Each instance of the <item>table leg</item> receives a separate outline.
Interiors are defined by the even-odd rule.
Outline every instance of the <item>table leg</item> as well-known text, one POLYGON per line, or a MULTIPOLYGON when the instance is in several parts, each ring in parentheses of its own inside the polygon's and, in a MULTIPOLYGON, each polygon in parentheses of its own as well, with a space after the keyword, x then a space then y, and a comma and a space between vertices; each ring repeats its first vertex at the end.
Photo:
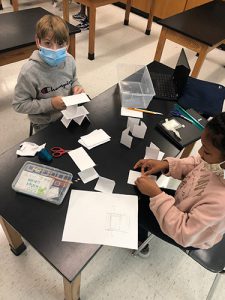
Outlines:
POLYGON ((69 3, 68 3, 69 1, 68 0, 64 0, 62 1, 63 11, 63 19, 68 22, 69 22, 69 3))
POLYGON ((159 39, 157 46, 155 55, 154 60, 158 61, 159 63, 160 61, 164 47, 166 39, 167 32, 167 28, 163 27, 162 28, 159 39))
POLYGON ((129 17, 131 9, 132 3, 131 5, 131 0, 127 0, 126 6, 125 17, 124 21, 124 25, 129 25, 129 17))
POLYGON ((18 0, 12 0, 12 4, 13 8, 14 11, 18 11, 18 0))
POLYGON ((96 14, 96 7, 90 7, 90 11, 89 26, 89 42, 88 59, 90 60, 94 60, 95 56, 94 52, 95 50, 95 32, 96 14))
POLYGON ((2 226, 4 232, 9 243, 11 251, 17 256, 21 254, 26 248, 26 247, 20 235, 6 220, 1 217, 0 218, 0 222, 2 226))
POLYGON ((76 46, 76 39, 75 34, 71 35, 69 37, 69 46, 68 51, 75 59, 75 56, 76 52, 75 54, 76 46))
POLYGON ((3 10, 2 1, 0 0, 0 10, 3 10))
POLYGON ((204 45, 205 46, 202 46, 200 51, 199 52, 198 58, 194 66, 193 70, 191 74, 191 77, 197 78, 204 61, 208 52, 208 46, 204 45))
POLYGON ((153 17, 153 0, 150 0, 150 7, 148 20, 147 27, 145 33, 146 35, 150 35, 152 25, 153 17))
POLYGON ((80 289, 81 277, 81 273, 71 282, 70 283, 67 279, 63 278, 64 290, 64 292, 65 300, 79 300, 80 298, 80 289))

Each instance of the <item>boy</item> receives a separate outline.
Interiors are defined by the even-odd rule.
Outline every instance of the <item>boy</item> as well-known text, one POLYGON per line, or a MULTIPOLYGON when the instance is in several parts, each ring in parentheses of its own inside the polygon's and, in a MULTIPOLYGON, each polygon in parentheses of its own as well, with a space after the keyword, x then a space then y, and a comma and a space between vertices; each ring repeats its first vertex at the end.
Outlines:
POLYGON ((60 17, 52 15, 45 15, 37 22, 35 39, 38 50, 34 51, 29 59, 22 68, 17 81, 15 89, 15 93, 12 105, 17 112, 28 114, 28 116, 33 125, 34 131, 36 132, 62 117, 61 110, 65 109, 66 107, 62 99, 63 96, 67 96, 73 94, 78 94, 84 91, 77 79, 76 74, 76 67, 74 58, 67 52, 69 44, 69 33, 67 25, 60 17))

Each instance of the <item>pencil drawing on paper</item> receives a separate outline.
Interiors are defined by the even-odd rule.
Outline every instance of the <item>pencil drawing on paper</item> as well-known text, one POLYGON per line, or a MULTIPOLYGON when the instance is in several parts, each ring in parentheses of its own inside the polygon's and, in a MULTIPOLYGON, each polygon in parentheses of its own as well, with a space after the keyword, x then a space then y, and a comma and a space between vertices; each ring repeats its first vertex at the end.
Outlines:
POLYGON ((129 229, 130 223, 129 217, 127 215, 118 213, 114 213, 110 212, 112 213, 107 213, 106 218, 106 230, 109 231, 114 232, 112 231, 119 232, 127 233, 129 229))

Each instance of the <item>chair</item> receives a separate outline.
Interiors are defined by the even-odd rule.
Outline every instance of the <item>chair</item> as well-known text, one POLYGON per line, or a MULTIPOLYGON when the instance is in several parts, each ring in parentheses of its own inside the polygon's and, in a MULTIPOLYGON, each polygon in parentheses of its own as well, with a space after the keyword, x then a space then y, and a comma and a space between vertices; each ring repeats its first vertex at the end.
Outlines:
MULTIPOLYGON (((225 273, 225 236, 225 234, 223 238, 220 242, 209 249, 188 250, 186 249, 181 247, 182 250, 189 256, 197 262, 203 267, 209 271, 210 271, 217 274, 216 275, 208 294, 206 300, 208 300, 212 299, 215 290, 221 275, 225 273)), ((136 256, 150 241, 154 236, 152 233, 141 245, 141 246, 132 254, 136 256)))

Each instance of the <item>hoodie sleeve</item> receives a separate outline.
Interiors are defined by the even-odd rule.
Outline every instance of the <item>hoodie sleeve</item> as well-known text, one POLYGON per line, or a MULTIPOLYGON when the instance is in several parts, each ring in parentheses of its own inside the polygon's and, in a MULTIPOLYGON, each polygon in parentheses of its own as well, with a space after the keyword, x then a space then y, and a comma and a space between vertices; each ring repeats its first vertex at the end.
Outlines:
POLYGON ((37 99, 37 91, 36 93, 37 88, 35 85, 35 77, 32 81, 28 76, 28 72, 26 72, 26 69, 22 69, 20 74, 18 78, 14 93, 14 96, 12 104, 14 110, 20 113, 29 114, 36 114, 47 113, 53 111, 54 111, 54 109, 51 102, 51 98, 43 99, 37 99))
POLYGON ((218 196, 219 200, 215 202, 211 195, 209 195, 203 199, 193 206, 189 212, 184 212, 178 209, 175 205, 175 199, 171 196, 163 192, 155 197, 151 198, 150 204, 150 208, 155 216, 159 224, 162 231, 169 236, 179 244, 185 247, 192 246, 197 247, 201 247, 207 240, 209 241, 214 236, 212 229, 214 224, 218 224, 224 220, 224 216, 225 210, 222 199, 223 199, 223 195, 218 196))
POLYGON ((174 177, 173 178, 181 180, 201 162, 201 159, 199 155, 195 156, 192 156, 185 158, 182 159, 169 157, 164 159, 167 160, 169 164, 169 172, 163 175, 174 177))

